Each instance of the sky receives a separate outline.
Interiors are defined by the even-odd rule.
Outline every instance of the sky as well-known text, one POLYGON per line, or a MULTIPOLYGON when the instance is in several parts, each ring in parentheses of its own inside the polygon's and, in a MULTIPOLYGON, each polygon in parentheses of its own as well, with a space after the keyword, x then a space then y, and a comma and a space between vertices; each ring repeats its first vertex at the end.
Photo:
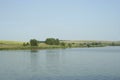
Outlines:
POLYGON ((50 37, 58 38, 64 40, 113 40, 117 41, 120 40, 120 36, 119 38, 120 32, 120 0, 0 0, 0 40, 10 40, 25 41, 29 41, 29 40, 34 38, 38 40, 44 40, 47 38, 52 38, 50 37))

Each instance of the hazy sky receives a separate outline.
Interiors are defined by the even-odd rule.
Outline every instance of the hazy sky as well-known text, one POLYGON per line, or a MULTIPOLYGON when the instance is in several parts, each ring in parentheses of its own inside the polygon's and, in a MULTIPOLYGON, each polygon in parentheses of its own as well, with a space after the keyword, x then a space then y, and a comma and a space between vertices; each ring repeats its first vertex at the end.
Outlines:
POLYGON ((34 38, 40 40, 44 40, 48 37, 53 37, 66 40, 120 40, 120 0, 0 0, 0 40, 10 40, 29 41, 29 39, 34 38))

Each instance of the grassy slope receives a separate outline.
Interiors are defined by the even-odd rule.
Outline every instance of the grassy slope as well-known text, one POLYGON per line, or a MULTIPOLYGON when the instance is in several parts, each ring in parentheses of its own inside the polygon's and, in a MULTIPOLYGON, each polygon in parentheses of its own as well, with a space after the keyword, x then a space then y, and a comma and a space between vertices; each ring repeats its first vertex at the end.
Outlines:
POLYGON ((39 43, 38 47, 31 47, 30 45, 28 46, 23 46, 23 43, 25 42, 14 41, 10 41, 0 40, 0 50, 7 50, 11 49, 9 50, 14 49, 12 50, 17 49, 15 50, 20 49, 27 49, 36 48, 41 49, 45 49, 49 48, 47 49, 54 48, 61 48, 61 46, 53 45, 48 45, 44 43, 39 43))
POLYGON ((22 47, 23 42, 15 41, 10 41, 0 40, 0 49, 10 49, 15 48, 22 47))
POLYGON ((6 44, 11 45, 9 44, 16 45, 20 45, 24 43, 22 42, 16 41, 12 41, 0 40, 0 44, 6 44))
MULTIPOLYGON (((62 46, 58 45, 48 45, 44 43, 40 43, 38 47, 24 46, 23 45, 24 42, 14 41, 10 41, 0 40, 0 50, 9 49, 29 49, 33 48, 44 49, 57 48, 62 48, 62 46)), ((96 42, 100 42, 104 45, 102 46, 109 44, 110 44, 114 41, 102 41, 88 40, 73 40, 75 41, 71 40, 64 40, 60 42, 65 42, 66 44, 66 45, 70 43, 72 44, 72 47, 87 47, 85 46, 81 46, 81 44, 88 43, 96 42), (74 44, 73 45, 73 43, 74 43, 74 44)), ((116 42, 114 43, 120 44, 120 42, 116 42)), ((98 47, 96 46, 92 46, 94 47, 98 47)), ((100 46, 102 45, 98 45, 99 48, 99 46, 100 46)))
POLYGON ((67 44, 72 44, 72 47, 88 47, 89 44, 89 47, 98 47, 111 46, 120 46, 120 41, 104 41, 100 40, 102 41, 98 40, 63 40, 61 41, 67 44), (98 45, 95 45, 96 44, 98 45))

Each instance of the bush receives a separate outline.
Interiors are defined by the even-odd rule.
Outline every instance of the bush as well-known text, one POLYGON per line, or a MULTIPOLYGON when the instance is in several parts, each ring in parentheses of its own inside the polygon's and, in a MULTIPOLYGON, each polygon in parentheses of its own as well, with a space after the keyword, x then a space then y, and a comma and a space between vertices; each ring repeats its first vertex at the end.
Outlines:
POLYGON ((68 47, 71 48, 72 46, 72 44, 70 43, 68 43, 68 47))
POLYGON ((23 46, 29 46, 29 45, 28 41, 26 44, 24 41, 23 46))
POLYGON ((30 45, 33 46, 38 46, 38 41, 35 39, 31 39, 30 41, 30 45))
POLYGON ((48 37, 45 41, 46 44, 51 45, 59 45, 60 42, 59 39, 49 38, 48 37))
POLYGON ((60 42, 61 46, 65 47, 66 43, 65 45, 65 42, 61 42, 61 44, 60 42))
POLYGON ((26 46, 25 42, 24 44, 23 42, 23 46, 26 46))

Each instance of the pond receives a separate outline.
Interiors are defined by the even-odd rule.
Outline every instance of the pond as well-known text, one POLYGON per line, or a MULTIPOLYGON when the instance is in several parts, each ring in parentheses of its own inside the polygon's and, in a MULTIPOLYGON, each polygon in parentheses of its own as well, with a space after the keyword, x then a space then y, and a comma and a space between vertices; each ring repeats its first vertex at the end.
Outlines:
POLYGON ((32 51, 30 50, 4 50, 0 51, 0 80, 120 80, 120 47, 103 47, 99 48, 78 48, 60 49, 55 49, 37 50, 32 51))

